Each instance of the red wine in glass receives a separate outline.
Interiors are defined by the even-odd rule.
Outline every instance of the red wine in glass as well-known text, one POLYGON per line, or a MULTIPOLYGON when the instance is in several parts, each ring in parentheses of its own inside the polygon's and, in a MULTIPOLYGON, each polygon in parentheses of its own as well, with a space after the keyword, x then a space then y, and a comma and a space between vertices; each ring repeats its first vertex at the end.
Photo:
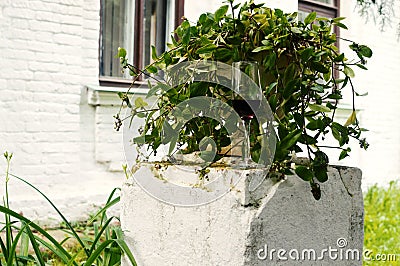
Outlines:
POLYGON ((235 99, 233 100, 232 101, 232 106, 233 108, 238 114, 242 120, 248 121, 254 118, 255 115, 253 111, 259 109, 261 102, 260 100, 239 100, 235 99))

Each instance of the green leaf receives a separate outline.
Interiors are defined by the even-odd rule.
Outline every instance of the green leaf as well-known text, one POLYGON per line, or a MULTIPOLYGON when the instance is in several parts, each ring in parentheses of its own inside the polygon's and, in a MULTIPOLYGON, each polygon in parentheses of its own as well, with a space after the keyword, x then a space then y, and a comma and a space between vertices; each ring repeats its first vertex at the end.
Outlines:
POLYGON ((302 51, 301 52, 301 59, 306 62, 307 61, 308 61, 313 54, 314 52, 314 47, 309 47, 307 48, 302 51))
POLYGON ((334 60, 335 62, 339 62, 343 61, 345 57, 344 53, 341 53, 341 54, 335 57, 334 60))
POLYGON ((279 148, 283 150, 286 150, 293 146, 297 141, 300 137, 301 135, 301 131, 302 130, 298 129, 294 131, 293 131, 286 136, 279 144, 279 148))
POLYGON ((328 107, 321 105, 315 104, 311 104, 309 103, 308 105, 311 110, 318 112, 322 112, 326 113, 327 112, 331 112, 331 108, 330 110, 328 107))
POLYGON ((327 73, 329 72, 329 68, 322 64, 323 63, 313 61, 312 63, 311 61, 311 67, 317 71, 321 73, 327 73))
POLYGON ((157 60, 158 60, 156 48, 154 45, 151 45, 151 49, 152 53, 151 52, 152 59, 156 61, 157 60))
POLYGON ((342 150, 339 156, 339 160, 341 160, 349 156, 348 153, 348 151, 346 150, 342 150))
POLYGON ((291 63, 285 70, 284 74, 283 81, 284 86, 287 86, 289 82, 290 81, 296 78, 296 65, 293 63, 291 63))
POLYGON ((369 69, 362 64, 356 64, 358 67, 364 70, 368 70, 369 69))
POLYGON ((304 19, 304 23, 307 25, 311 23, 316 19, 317 14, 316 12, 312 12, 304 19))
POLYGON ((348 28, 345 24, 338 22, 334 24, 339 27, 344 29, 348 29, 348 28))
POLYGON ((149 65, 146 69, 149 73, 153 73, 153 74, 158 72, 157 68, 155 66, 149 65))
POLYGON ((209 53, 213 52, 217 47, 216 45, 211 43, 212 44, 208 44, 200 48, 196 51, 196 54, 200 54, 209 53))
POLYGON ((311 170, 304 166, 297 166, 295 170, 295 173, 301 178, 305 181, 311 181, 314 176, 311 170))
POLYGON ((219 61, 224 62, 228 61, 232 58, 233 54, 232 50, 231 49, 223 48, 217 48, 215 51, 214 55, 216 60, 219 61))
POLYGON ((228 5, 224 5, 220 7, 215 13, 214 17, 216 21, 220 21, 223 16, 227 13, 229 7, 228 5))
POLYGON ((266 92, 266 94, 269 94, 278 83, 279 82, 275 82, 271 83, 268 87, 268 88, 266 92))
POLYGON ((344 69, 343 71, 345 75, 351 78, 354 78, 355 74, 352 68, 351 68, 346 65, 345 67, 344 65, 344 69))
POLYGON ((312 90, 319 92, 324 92, 324 88, 323 86, 319 84, 315 84, 315 85, 311 87, 311 91, 312 90))
POLYGON ((303 32, 297 27, 291 27, 290 29, 293 33, 300 34, 303 32))
POLYGON ((253 50, 251 51, 254 53, 255 53, 266 50, 272 50, 273 48, 273 47, 269 45, 270 46, 260 46, 256 48, 253 50))
POLYGON ((369 95, 368 94, 368 92, 362 93, 362 94, 355 92, 356 96, 360 96, 361 97, 369 95))
POLYGON ((190 26, 188 26, 184 32, 182 38, 182 44, 184 45, 188 45, 190 40, 191 34, 190 26))
POLYGON ((351 114, 347 120, 344 125, 346 127, 350 125, 355 124, 357 120, 356 115, 356 111, 353 110, 351 114))
POLYGON ((133 138, 132 141, 137 144, 143 144, 147 141, 145 141, 145 136, 140 136, 133 138))
POLYGON ((118 57, 121 58, 125 58, 127 54, 127 51, 123 48, 119 47, 118 50, 118 57))
POLYGON ((359 48, 359 53, 363 56, 367 57, 368 58, 372 57, 373 53, 371 49, 368 46, 364 45, 360 45, 359 48))
POLYGON ((314 172, 315 176, 319 182, 325 182, 328 180, 327 169, 325 167, 322 167, 314 169, 314 172))
POLYGON ((334 22, 338 22, 342 20, 346 19, 346 17, 336 17, 338 18, 333 18, 332 21, 334 22))
POLYGON ((159 82, 154 86, 152 86, 150 90, 148 92, 146 96, 146 98, 148 98, 154 95, 159 91, 166 92, 170 90, 171 88, 171 87, 164 83, 159 82))
POLYGON ((142 97, 137 97, 135 100, 135 107, 140 108, 147 106, 148 106, 148 103, 144 101, 142 97))

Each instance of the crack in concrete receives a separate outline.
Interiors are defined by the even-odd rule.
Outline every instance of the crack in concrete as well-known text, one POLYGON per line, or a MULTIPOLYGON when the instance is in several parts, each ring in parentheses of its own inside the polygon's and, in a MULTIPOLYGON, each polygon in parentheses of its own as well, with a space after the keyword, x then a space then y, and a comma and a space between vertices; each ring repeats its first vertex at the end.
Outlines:
POLYGON ((340 179, 341 180, 343 185, 346 190, 346 191, 350 197, 351 197, 355 196, 349 191, 348 185, 347 187, 346 182, 344 182, 342 175, 341 167, 339 166, 333 166, 333 168, 335 168, 338 172, 340 179))

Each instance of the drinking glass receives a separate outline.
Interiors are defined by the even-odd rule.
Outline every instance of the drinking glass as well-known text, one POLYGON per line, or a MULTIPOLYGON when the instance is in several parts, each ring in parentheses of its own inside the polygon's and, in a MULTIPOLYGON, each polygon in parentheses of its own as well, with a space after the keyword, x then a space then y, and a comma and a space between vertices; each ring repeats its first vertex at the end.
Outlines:
POLYGON ((260 79, 258 62, 253 61, 241 61, 232 63, 232 84, 233 88, 232 105, 233 109, 237 112, 241 119, 245 130, 244 138, 242 142, 242 155, 240 160, 233 162, 241 168, 254 168, 260 165, 252 161, 250 147, 250 140, 251 122, 255 116, 255 112, 260 108, 262 96, 260 89, 260 79))

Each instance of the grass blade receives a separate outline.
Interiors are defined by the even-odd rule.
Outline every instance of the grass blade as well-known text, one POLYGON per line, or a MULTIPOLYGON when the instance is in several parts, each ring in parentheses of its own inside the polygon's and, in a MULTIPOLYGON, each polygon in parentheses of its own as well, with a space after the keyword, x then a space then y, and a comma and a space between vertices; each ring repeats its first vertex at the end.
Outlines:
MULTIPOLYGON (((60 259, 66 264, 70 262, 70 261, 74 259, 70 256, 71 257, 68 257, 62 252, 57 248, 53 246, 49 243, 41 238, 37 236, 35 236, 37 242, 38 242, 56 255, 60 259)), ((73 265, 79 265, 74 261, 73 261, 73 265)))
POLYGON ((23 234, 21 235, 20 246, 20 257, 27 257, 29 253, 29 237, 25 230, 23 230, 23 234))
MULTIPOLYGON (((107 202, 105 206, 98 211, 88 222, 88 223, 92 223, 99 215, 103 215, 107 209, 108 209, 119 202, 120 201, 120 197, 118 195, 118 197, 109 202, 107 202)), ((101 220, 103 223, 103 216, 101 220)))
POLYGON ((106 248, 114 242, 114 240, 106 240, 96 249, 94 251, 87 260, 84 266, 91 266, 94 261, 99 257, 104 250, 106 248))
POLYGON ((97 243, 100 239, 101 236, 104 231, 105 230, 109 227, 108 226, 112 220, 114 218, 112 217, 109 219, 108 219, 104 225, 98 233, 95 238, 89 251, 89 254, 92 254, 93 251, 96 247, 97 243))
MULTIPOLYGON (((41 253, 37 242, 36 241, 35 237, 32 232, 30 228, 28 227, 26 227, 26 230, 30 240, 32 246, 36 255, 36 258, 40 266, 45 266, 45 261, 44 263, 43 257, 41 253)), ((10 264, 9 266, 11 266, 10 264)))
POLYGON ((84 250, 87 255, 89 256, 88 251, 85 245, 81 239, 72 226, 62 213, 59 210, 47 196, 34 186, 27 181, 17 176, 10 173, 9 175, 13 176, 14 177, 23 182, 35 190, 45 198, 48 202, 56 211, 62 219, 66 224, 67 226, 71 231, 73 235, 84 250))
POLYGON ((14 240, 11 244, 10 249, 8 253, 9 254, 7 262, 7 266, 12 266, 14 261, 14 257, 16 253, 15 251, 16 251, 17 244, 19 239, 24 232, 24 231, 27 226, 27 224, 24 224, 23 228, 19 230, 18 234, 16 235, 14 240))
MULTIPOLYGON (((0 236, 0 244, 2 253, 6 261, 7 261, 8 255, 6 258, 7 253, 8 254, 6 246, 4 243, 2 238, 0 236)), ((0 264, 1 266, 1 262, 0 260, 0 264)))
POLYGON ((131 251, 124 240, 122 239, 116 239, 115 241, 119 246, 123 252, 127 256, 130 261, 132 265, 133 266, 137 266, 136 260, 135 259, 131 251))
MULTIPOLYGON (((38 225, 33 222, 27 218, 3 206, 0 206, 0 212, 2 212, 22 221, 30 225, 30 227, 31 227, 37 231, 45 237, 58 249, 68 258, 67 262, 71 257, 71 256, 53 237, 38 225)), ((78 266, 76 263, 74 265, 78 266)))

